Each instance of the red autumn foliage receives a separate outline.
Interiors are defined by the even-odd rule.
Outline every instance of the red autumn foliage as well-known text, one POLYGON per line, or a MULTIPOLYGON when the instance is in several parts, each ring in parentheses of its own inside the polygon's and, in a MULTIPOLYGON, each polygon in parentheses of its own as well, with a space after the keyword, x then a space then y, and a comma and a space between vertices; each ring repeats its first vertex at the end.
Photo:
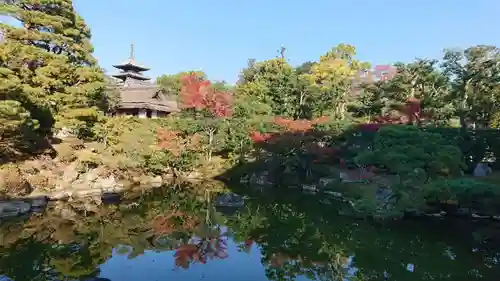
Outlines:
POLYGON ((181 79, 180 106, 183 109, 207 110, 216 117, 227 117, 232 115, 232 95, 228 92, 221 92, 215 91, 211 85, 210 81, 202 80, 194 73, 183 76, 181 79))
POLYGON ((314 163, 327 163, 331 162, 338 153, 339 149, 337 148, 319 145, 317 142, 311 142, 305 145, 305 150, 310 154, 314 156, 313 164, 314 163))
POLYGON ((401 124, 413 124, 420 125, 422 121, 422 115, 421 104, 420 100, 413 98, 409 98, 405 105, 392 112, 382 116, 377 116, 372 119, 372 123, 361 124, 356 127, 361 131, 368 132, 375 132, 379 130, 382 126, 387 125, 394 124, 392 125, 401 124))
POLYGON ((311 120, 300 119, 296 120, 286 119, 281 117, 277 117, 274 119, 274 123, 281 126, 286 128, 288 132, 306 132, 312 130, 313 126, 319 124, 324 124, 328 122, 329 118, 327 116, 324 116, 311 120))
POLYGON ((251 139, 253 143, 261 143, 265 142, 271 138, 273 136, 269 133, 262 133, 258 131, 254 131, 250 133, 250 139, 251 139))
POLYGON ((199 146, 201 142, 201 136, 198 134, 194 134, 188 138, 183 138, 179 132, 165 129, 157 130, 157 134, 159 147, 168 151, 175 156, 179 156, 183 150, 196 150, 199 146))

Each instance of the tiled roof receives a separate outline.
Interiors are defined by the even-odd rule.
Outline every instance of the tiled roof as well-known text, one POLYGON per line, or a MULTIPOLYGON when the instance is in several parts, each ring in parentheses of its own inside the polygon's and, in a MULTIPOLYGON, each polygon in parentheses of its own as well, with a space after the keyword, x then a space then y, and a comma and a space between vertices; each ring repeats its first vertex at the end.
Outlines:
POLYGON ((149 109, 167 112, 175 112, 179 111, 177 101, 172 99, 167 98, 163 93, 159 91, 155 85, 148 86, 141 85, 133 87, 135 86, 124 87, 120 89, 120 93, 121 101, 120 108, 140 108, 149 109))

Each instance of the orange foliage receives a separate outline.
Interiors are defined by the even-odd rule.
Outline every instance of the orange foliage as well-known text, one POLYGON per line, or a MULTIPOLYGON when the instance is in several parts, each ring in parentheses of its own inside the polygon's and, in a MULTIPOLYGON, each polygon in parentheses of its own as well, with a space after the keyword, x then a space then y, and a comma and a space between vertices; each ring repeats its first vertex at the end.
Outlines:
POLYGON ((314 125, 323 124, 327 123, 329 119, 327 116, 323 116, 312 120, 308 120, 302 119, 296 120, 286 119, 281 117, 277 117, 274 119, 274 123, 281 126, 286 128, 288 132, 305 132, 310 131, 313 127, 314 125))
POLYGON ((201 142, 201 137, 199 134, 195 134, 187 138, 183 138, 180 132, 165 129, 157 130, 157 135, 160 148, 167 150, 175 156, 179 156, 183 150, 187 149, 190 150, 194 150, 198 148, 201 142))

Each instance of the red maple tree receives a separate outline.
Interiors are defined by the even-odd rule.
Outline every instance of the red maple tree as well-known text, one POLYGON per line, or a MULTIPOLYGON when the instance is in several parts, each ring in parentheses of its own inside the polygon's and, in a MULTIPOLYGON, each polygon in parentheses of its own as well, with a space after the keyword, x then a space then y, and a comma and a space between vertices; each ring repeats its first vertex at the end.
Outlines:
POLYGON ((329 118, 327 116, 323 116, 312 120, 301 119, 293 120, 280 117, 276 117, 274 120, 275 124, 283 127, 289 132, 296 132, 294 133, 302 132, 306 132, 312 130, 313 126, 319 124, 324 124, 328 122, 329 118))
POLYGON ((262 133, 258 131, 251 131, 249 135, 250 138, 253 143, 261 143, 265 142, 271 138, 272 136, 272 134, 268 133, 262 133))
POLYGON ((179 156, 183 150, 196 150, 199 146, 201 142, 201 136, 198 134, 194 134, 188 138, 183 138, 181 132, 165 129, 158 129, 157 131, 158 143, 159 147, 168 151, 175 156, 179 156))
POLYGON ((400 106, 391 112, 384 115, 377 116, 373 118, 371 123, 361 124, 357 126, 358 129, 365 132, 374 132, 378 131, 381 127, 386 125, 409 124, 414 124, 419 126, 423 120, 422 115, 421 101, 415 98, 409 98, 404 105, 400 106))
POLYGON ((191 73, 181 78, 180 107, 184 109, 206 110, 216 117, 227 117, 232 115, 232 95, 228 92, 220 92, 213 89, 210 81, 202 80, 195 73, 191 73))

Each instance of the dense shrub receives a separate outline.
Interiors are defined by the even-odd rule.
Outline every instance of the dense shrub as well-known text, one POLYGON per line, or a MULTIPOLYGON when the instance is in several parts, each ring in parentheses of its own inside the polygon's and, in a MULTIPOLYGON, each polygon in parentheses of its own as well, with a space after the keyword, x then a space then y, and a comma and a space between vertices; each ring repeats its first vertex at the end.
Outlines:
POLYGON ((466 178, 462 178, 460 179, 450 179, 433 181, 423 186, 422 189, 427 200, 433 202, 456 202, 461 208, 469 208, 477 212, 477 211, 489 214, 498 214, 500 211, 500 185, 481 181, 476 179, 466 178))
POLYGON ((422 170, 426 172, 429 177, 455 175, 460 174, 464 166, 462 160, 462 155, 460 150, 456 146, 452 145, 439 134, 435 133, 426 132, 416 127, 410 126, 385 126, 376 132, 373 142, 373 146, 361 152, 356 158, 357 162, 362 165, 373 165, 386 171, 392 174, 406 175, 418 170, 422 170))

